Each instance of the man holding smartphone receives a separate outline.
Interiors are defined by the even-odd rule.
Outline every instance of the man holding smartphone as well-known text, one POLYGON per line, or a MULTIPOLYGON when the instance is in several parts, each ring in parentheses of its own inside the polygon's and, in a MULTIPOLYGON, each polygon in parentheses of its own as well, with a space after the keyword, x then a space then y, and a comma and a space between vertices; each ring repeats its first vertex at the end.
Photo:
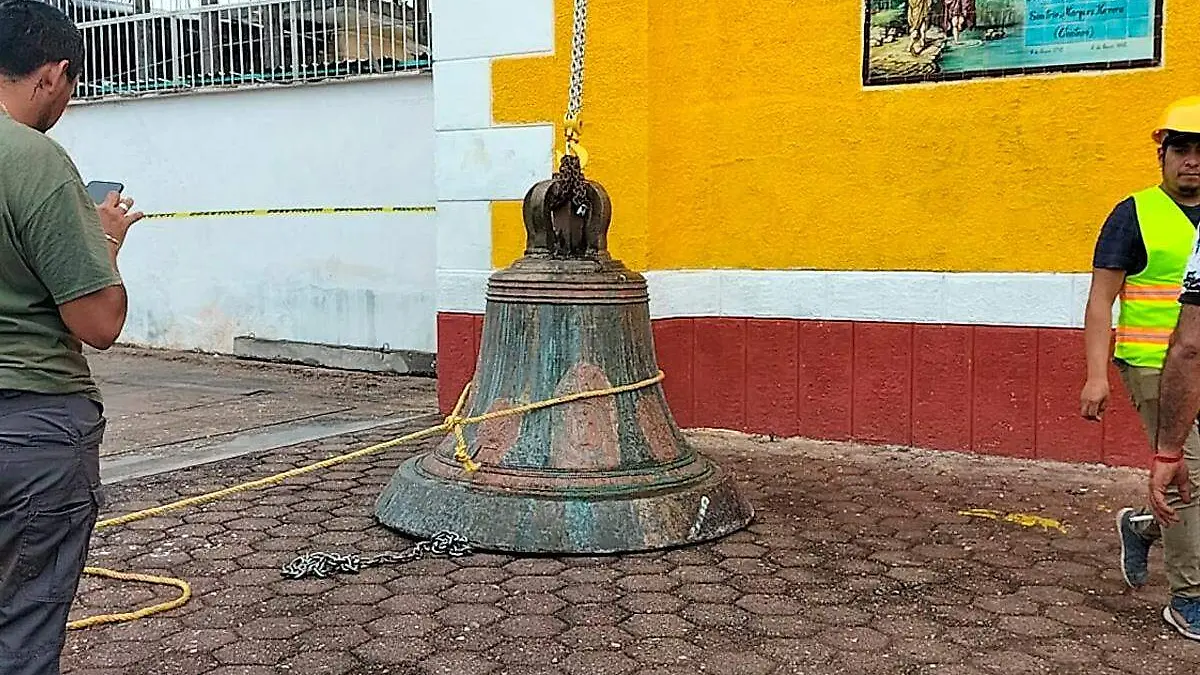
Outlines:
POLYGON ((125 323, 127 298, 116 263, 126 232, 142 215, 131 211, 132 201, 113 192, 98 206, 89 196, 76 167, 63 148, 45 134, 64 113, 80 77, 84 54, 83 35, 61 11, 35 0, 0 0, 0 673, 7 675, 58 675, 68 613, 78 585, 99 508, 99 449, 105 427, 101 395, 82 350, 83 343, 105 350, 116 341, 125 323))

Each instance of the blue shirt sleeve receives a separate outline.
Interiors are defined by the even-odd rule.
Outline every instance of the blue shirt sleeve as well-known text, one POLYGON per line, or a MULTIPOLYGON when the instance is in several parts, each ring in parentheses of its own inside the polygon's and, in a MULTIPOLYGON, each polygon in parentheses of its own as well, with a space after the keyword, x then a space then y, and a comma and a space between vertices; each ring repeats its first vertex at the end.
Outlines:
POLYGON ((1127 198, 1116 206, 1106 220, 1097 239, 1093 257, 1093 267, 1100 269, 1116 269, 1123 270, 1129 275, 1137 274, 1144 270, 1147 263, 1147 256, 1138 221, 1135 204, 1132 198, 1127 198))

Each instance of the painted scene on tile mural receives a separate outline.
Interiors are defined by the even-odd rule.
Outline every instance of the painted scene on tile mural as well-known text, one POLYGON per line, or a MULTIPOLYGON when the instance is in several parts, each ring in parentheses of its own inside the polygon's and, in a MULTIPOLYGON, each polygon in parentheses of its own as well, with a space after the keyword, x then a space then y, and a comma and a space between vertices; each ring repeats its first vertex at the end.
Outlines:
POLYGON ((866 85, 979 78, 1063 71, 1157 66, 1161 59, 1161 0, 864 0, 866 16, 863 76, 866 85))

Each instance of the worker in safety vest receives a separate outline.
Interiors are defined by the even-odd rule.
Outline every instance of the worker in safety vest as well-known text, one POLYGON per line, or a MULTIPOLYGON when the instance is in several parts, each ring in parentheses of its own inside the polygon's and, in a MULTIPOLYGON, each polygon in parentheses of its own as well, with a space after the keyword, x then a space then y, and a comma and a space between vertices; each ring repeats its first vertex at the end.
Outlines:
MULTIPOLYGON (((1156 144, 1163 182, 1135 193, 1115 206, 1101 230, 1095 246, 1091 287, 1086 309, 1085 330, 1088 375, 1081 396, 1082 416, 1093 421, 1101 419, 1110 393, 1107 371, 1111 357, 1154 445, 1159 421, 1159 384, 1170 337, 1180 315, 1180 291, 1188 261, 1195 247, 1200 211, 1200 97, 1190 97, 1170 105, 1152 136, 1156 144), (1120 303, 1115 350, 1111 348, 1112 305, 1119 298, 1120 303)), ((1146 583, 1148 550, 1155 541, 1164 539, 1166 571, 1174 593, 1200 594, 1200 555, 1182 531, 1164 533, 1148 509, 1121 509, 1117 524, 1121 542, 1121 567, 1126 582, 1135 588, 1146 583)), ((1188 456, 1200 459, 1200 437, 1193 423, 1185 435, 1188 456)))

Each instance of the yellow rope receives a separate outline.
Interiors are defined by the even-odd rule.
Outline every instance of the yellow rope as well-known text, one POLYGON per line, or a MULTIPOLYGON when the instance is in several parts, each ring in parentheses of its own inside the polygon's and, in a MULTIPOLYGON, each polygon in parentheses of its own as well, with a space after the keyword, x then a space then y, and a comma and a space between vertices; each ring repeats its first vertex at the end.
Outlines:
POLYGON ((173 578, 131 573, 126 573, 95 567, 85 567, 83 573, 90 575, 126 581, 134 581, 152 584, 172 586, 179 588, 181 592, 175 599, 131 612, 93 616, 67 624, 69 629, 82 629, 98 625, 131 621, 180 607, 187 603, 192 595, 191 586, 185 581, 173 578))
MULTIPOLYGON (((451 413, 441 424, 358 450, 253 481, 98 522, 94 529, 100 530, 154 517, 173 511, 212 502, 237 493, 275 485, 292 478, 351 461, 401 445, 442 433, 454 433, 456 438, 455 457, 467 472, 478 471, 479 465, 468 455, 464 427, 495 419, 522 414, 580 400, 630 392, 658 384, 665 379, 665 374, 660 370, 655 376, 632 384, 576 393, 470 417, 460 416, 470 389, 470 382, 462 391, 451 413)), ((180 579, 119 572, 98 567, 86 567, 83 572, 88 575, 178 587, 182 592, 176 599, 128 613, 98 615, 69 623, 68 629, 81 629, 103 624, 131 621, 183 606, 191 599, 191 590, 187 582, 180 579)))

